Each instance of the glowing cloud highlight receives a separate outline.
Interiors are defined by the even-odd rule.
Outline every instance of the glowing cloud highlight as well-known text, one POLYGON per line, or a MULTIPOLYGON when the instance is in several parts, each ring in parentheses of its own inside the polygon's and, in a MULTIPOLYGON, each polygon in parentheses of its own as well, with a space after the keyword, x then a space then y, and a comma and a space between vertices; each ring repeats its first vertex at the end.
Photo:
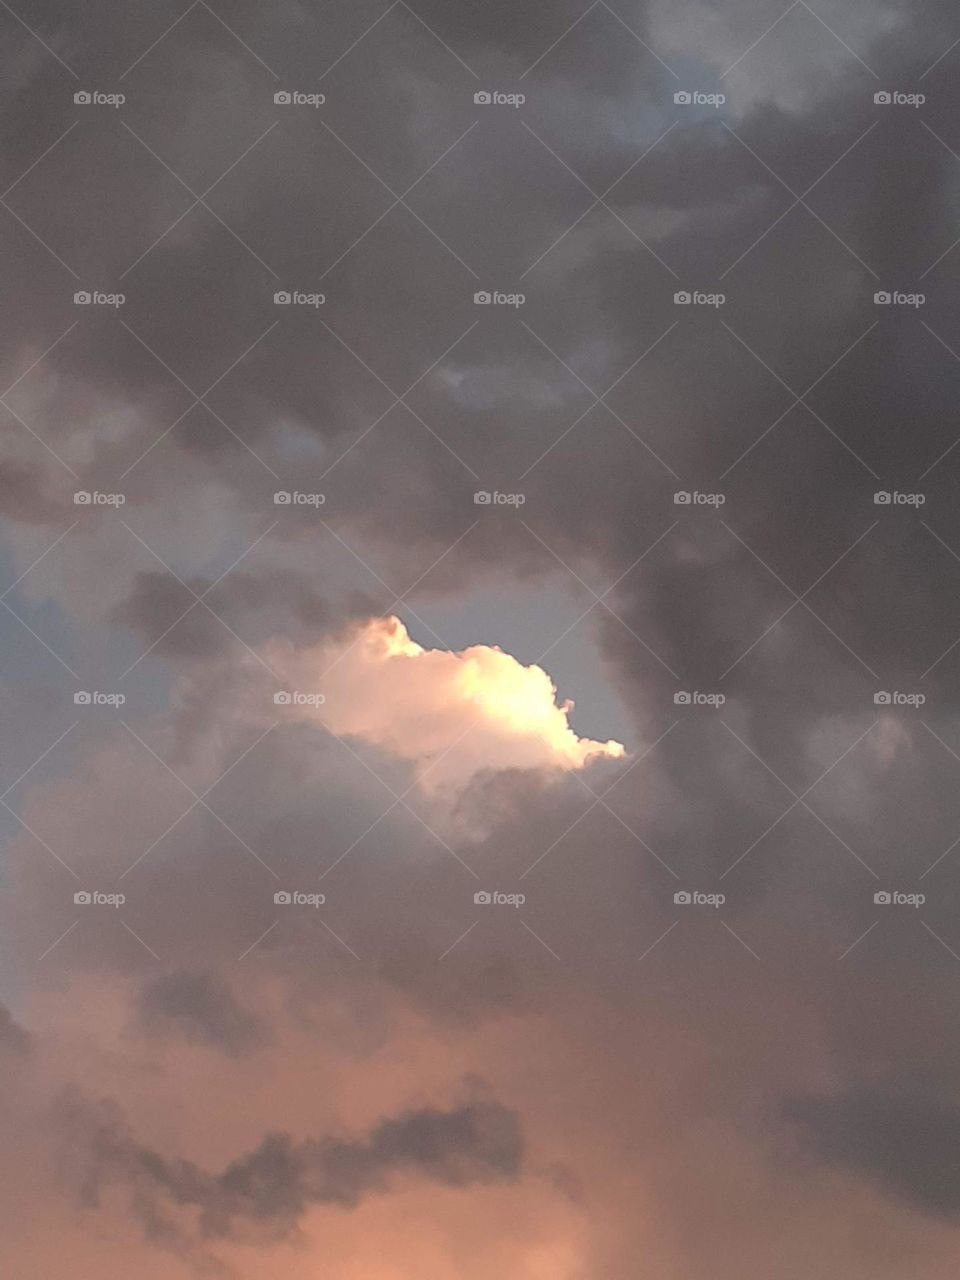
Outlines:
POLYGON ((475 773, 485 770, 528 769, 581 769, 594 758, 621 758, 625 753, 623 745, 611 739, 604 743, 579 737, 569 725, 570 700, 558 705, 556 687, 542 667, 525 665, 495 646, 475 645, 461 652, 425 648, 411 639, 399 618, 371 619, 340 642, 297 653, 288 647, 271 649, 270 661, 301 689, 322 689, 326 701, 318 708, 293 704, 283 714, 324 723, 333 733, 363 738, 420 765, 419 776, 427 786, 464 786, 475 773))

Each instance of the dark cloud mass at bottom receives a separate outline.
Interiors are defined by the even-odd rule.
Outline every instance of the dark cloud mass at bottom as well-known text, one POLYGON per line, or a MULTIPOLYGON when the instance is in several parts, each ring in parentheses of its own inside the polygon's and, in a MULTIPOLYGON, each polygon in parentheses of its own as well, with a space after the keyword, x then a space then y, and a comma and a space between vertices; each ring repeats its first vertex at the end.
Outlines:
POLYGON ((0 7, 5 72, 0 87, 0 840, 0 1042, 8 1139, 0 1164, 0 1271, 13 1277, 340 1280, 635 1280, 637 1267, 678 1280, 951 1280, 957 1270, 960 657, 958 186, 960 179, 960 18, 945 1, 551 0, 531 5, 450 0, 198 0, 194 4, 25 1, 0 7))
POLYGON ((85 1202, 94 1205, 107 1187, 118 1184, 126 1190, 147 1231, 156 1232, 159 1224, 172 1239, 181 1234, 174 1217, 177 1211, 195 1212, 198 1237, 228 1237, 243 1227, 260 1228, 266 1238, 280 1239, 293 1231, 310 1206, 326 1204, 351 1210, 370 1194, 386 1191, 391 1179, 405 1174, 456 1187, 520 1177, 523 1144, 516 1114, 494 1103, 472 1103, 450 1111, 422 1110, 380 1121, 364 1140, 295 1139, 288 1133, 268 1133, 252 1151, 231 1161, 219 1174, 209 1174, 189 1160, 171 1159, 138 1143, 114 1115, 94 1112, 75 1099, 64 1105, 65 1121, 86 1165, 81 1189, 85 1202))

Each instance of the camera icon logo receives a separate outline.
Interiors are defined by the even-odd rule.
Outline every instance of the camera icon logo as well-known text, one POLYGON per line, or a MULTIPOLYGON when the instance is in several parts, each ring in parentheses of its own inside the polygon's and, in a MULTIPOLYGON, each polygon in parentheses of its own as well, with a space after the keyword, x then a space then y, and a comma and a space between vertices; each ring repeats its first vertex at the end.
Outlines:
POLYGON ((891 705, 892 701, 892 698, 890 693, 886 691, 880 691, 876 693, 875 692, 873 701, 875 705, 891 705))
POLYGON ((492 100, 490 91, 478 91, 473 95, 473 100, 476 105, 489 105, 492 100))
POLYGON ((92 301, 91 293, 87 291, 76 291, 73 300, 76 305, 90 305, 92 301))
POLYGON ((277 691, 273 696, 273 701, 275 705, 287 706, 292 704, 292 696, 290 692, 286 691, 277 691))
POLYGON ((676 491, 673 496, 673 501, 675 505, 690 505, 692 500, 690 492, 684 491, 676 491))
POLYGON ((676 91, 673 96, 673 100, 676 105, 689 105, 692 101, 692 94, 688 91, 676 91))
POLYGON ((874 303, 877 305, 890 305, 892 301, 892 295, 886 291, 879 291, 874 293, 874 303))
POLYGON ((690 305, 692 301, 692 297, 689 291, 679 291, 674 294, 674 303, 677 305, 690 305))
POLYGON ((292 901, 292 894, 288 891, 278 891, 274 893, 273 900, 276 905, 289 905, 292 901))
POLYGON ((292 101, 292 94, 288 91, 276 91, 273 96, 274 105, 289 105, 292 101))
POLYGON ((691 696, 689 692, 685 691, 679 691, 674 694, 673 700, 675 705, 691 705, 691 696))
POLYGON ((488 891, 476 891, 473 900, 476 905, 489 905, 492 901, 492 894, 488 891))
POLYGON ((290 505, 292 501, 292 496, 290 492, 286 491, 276 491, 273 496, 273 500, 276 505, 290 505))
POLYGON ((689 905, 692 900, 690 891, 678 891, 674 893, 673 898, 674 904, 679 905, 689 905))
POLYGON ((486 491, 476 491, 473 499, 475 505, 490 505, 492 502, 492 496, 490 492, 486 491))
POLYGON ((474 293, 474 303, 477 305, 488 305, 492 303, 492 296, 490 292, 486 291, 478 291, 474 293))
POLYGON ((86 691, 78 691, 74 693, 73 699, 74 705, 91 705, 92 701, 92 696, 90 692, 86 691))
POLYGON ((290 305, 292 301, 291 293, 287 291, 278 291, 274 293, 274 305, 290 305))
POLYGON ((889 905, 891 902, 891 894, 887 891, 879 891, 874 893, 873 900, 876 905, 889 905))
POLYGON ((89 905, 92 901, 92 894, 88 891, 79 891, 74 893, 73 898, 74 904, 79 905, 89 905))
POLYGON ((891 505, 891 493, 888 491, 875 491, 873 499, 875 505, 891 505))
POLYGON ((89 105, 92 100, 90 91, 76 91, 73 96, 73 100, 76 105, 89 105))
POLYGON ((892 99, 890 91, 876 91, 873 100, 876 105, 887 105, 891 104, 892 99))
POLYGON ((92 495, 87 491, 76 491, 73 496, 74 505, 90 505, 92 501, 92 495))

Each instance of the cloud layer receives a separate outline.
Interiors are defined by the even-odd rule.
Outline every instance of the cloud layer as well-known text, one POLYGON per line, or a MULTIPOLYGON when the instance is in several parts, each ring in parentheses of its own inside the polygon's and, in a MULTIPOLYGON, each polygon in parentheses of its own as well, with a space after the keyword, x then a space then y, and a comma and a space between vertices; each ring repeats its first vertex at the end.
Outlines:
POLYGON ((794 4, 437 0, 167 5, 39 2, 0 16, 9 49, 0 131, 0 389, 2 824, 0 1050, 6 1076, 0 1219, 9 1274, 270 1280, 481 1280, 635 1279, 638 1267, 687 1280, 946 1279, 956 1274, 957 962, 960 566, 955 407, 960 385, 956 8, 945 3, 794 4), (614 697, 624 748, 578 734, 567 685, 581 705, 614 697), (76 91, 125 94, 122 107, 73 101, 76 91), (322 108, 274 101, 277 91, 325 95, 322 108), (90 291, 125 295, 120 306, 72 301, 90 291), (477 505, 478 489, 524 499, 477 505))

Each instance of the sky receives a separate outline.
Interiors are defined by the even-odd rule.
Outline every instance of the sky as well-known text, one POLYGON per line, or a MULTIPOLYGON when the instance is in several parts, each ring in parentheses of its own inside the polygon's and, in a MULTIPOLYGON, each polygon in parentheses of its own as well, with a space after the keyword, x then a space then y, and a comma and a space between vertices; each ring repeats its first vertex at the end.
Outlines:
POLYGON ((835 1280, 953 1280, 960 1261, 960 424, 960 17, 947 0, 529 0, 89 0, 0 2, 0 606, 0 1261, 10 1280, 489 1280, 835 1280))

